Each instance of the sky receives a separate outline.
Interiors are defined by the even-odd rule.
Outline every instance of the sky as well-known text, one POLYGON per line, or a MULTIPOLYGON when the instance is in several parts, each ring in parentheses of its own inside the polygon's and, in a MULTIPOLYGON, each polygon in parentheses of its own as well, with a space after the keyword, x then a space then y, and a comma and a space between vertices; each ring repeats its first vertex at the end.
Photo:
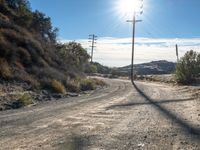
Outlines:
MULTIPOLYGON (((49 0, 30 0, 32 10, 40 10, 52 19, 53 26, 59 28, 58 41, 63 42, 76 41, 81 43, 87 50, 89 54, 91 50, 89 49, 88 36, 90 34, 94 34, 98 36, 97 47, 94 52, 94 60, 108 66, 122 66, 129 65, 131 60, 131 46, 132 24, 125 21, 132 18, 132 14, 126 14, 119 11, 119 7, 118 0, 61 0, 57 1, 49 0)), ((136 18, 142 20, 142 22, 136 24, 136 33, 135 56, 135 63, 140 63, 163 59, 176 62, 175 44, 179 44, 179 49, 180 57, 184 55, 185 52, 191 49, 200 52, 200 21, 199 17, 200 13, 200 0, 143 0, 143 15, 137 15, 136 18)))

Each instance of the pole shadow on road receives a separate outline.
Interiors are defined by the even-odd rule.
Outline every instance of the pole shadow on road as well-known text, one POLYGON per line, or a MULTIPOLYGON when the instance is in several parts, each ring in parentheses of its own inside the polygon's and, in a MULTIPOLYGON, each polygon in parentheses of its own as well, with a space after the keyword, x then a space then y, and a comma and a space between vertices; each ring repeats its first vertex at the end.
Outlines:
POLYGON ((133 85, 137 92, 143 97, 144 97, 146 102, 134 102, 123 104, 113 105, 107 108, 107 109, 111 109, 119 107, 125 107, 139 105, 151 105, 155 107, 155 108, 163 113, 172 120, 185 130, 187 133, 193 136, 194 135, 198 141, 199 139, 200 141, 200 128, 195 127, 189 123, 185 121, 181 118, 177 116, 169 110, 161 105, 161 104, 166 103, 181 102, 188 101, 192 101, 195 99, 186 99, 168 100, 163 100, 160 102, 158 102, 152 99, 147 95, 134 83, 133 84, 133 85))
POLYGON ((60 145, 59 143, 59 149, 62 150, 84 150, 84 147, 88 147, 86 146, 89 145, 89 138, 90 138, 89 136, 85 136, 73 133, 72 134, 72 135, 68 137, 67 136, 67 140, 66 138, 63 143, 62 141, 60 145))

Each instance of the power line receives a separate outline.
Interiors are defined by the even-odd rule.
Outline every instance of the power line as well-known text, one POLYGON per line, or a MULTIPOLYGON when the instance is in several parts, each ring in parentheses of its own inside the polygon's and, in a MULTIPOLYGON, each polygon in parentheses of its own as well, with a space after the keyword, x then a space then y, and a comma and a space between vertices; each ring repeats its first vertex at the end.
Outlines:
POLYGON ((91 35, 89 35, 89 40, 91 41, 89 41, 91 44, 90 48, 91 46, 91 62, 93 62, 93 55, 94 49, 96 46, 95 45, 97 40, 97 36, 93 34, 91 35))

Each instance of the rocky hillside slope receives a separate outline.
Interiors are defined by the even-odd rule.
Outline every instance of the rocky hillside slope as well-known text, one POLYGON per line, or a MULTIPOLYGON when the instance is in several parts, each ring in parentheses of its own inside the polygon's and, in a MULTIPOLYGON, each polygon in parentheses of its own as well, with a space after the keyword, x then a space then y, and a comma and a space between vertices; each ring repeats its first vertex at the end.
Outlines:
MULTIPOLYGON (((58 29, 52 26, 51 19, 43 13, 38 11, 32 11, 29 2, 26 0, 0 0, 0 106, 9 100, 12 104, 21 99, 20 103, 27 103, 31 99, 35 97, 31 92, 38 90, 39 94, 43 90, 48 90, 41 93, 48 96, 47 91, 54 93, 60 93, 65 94, 71 92, 75 92, 77 93, 82 91, 95 89, 96 85, 103 83, 96 80, 87 79, 84 73, 86 68, 90 68, 89 56, 84 48, 80 44, 73 42, 63 44, 57 42, 58 29), (24 96, 22 93, 30 93, 24 96)), ((40 98, 40 94, 38 99, 46 99, 44 98, 40 98)))

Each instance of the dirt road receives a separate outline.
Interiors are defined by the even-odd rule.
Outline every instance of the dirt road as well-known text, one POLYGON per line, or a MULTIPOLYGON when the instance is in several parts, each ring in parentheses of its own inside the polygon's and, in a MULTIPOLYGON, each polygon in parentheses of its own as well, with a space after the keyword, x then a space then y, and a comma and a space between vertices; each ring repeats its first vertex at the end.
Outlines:
POLYGON ((170 150, 187 149, 200 150, 200 100, 192 98, 190 93, 179 87, 173 87, 169 85, 164 85, 152 83, 138 82, 133 87, 129 81, 104 79, 111 85, 103 89, 100 89, 89 94, 74 98, 64 99, 65 100, 51 102, 28 108, 0 112, 0 149, 3 150, 41 150, 45 149, 48 150, 54 149, 69 150, 117 150, 133 150, 138 149, 161 150, 170 150))

